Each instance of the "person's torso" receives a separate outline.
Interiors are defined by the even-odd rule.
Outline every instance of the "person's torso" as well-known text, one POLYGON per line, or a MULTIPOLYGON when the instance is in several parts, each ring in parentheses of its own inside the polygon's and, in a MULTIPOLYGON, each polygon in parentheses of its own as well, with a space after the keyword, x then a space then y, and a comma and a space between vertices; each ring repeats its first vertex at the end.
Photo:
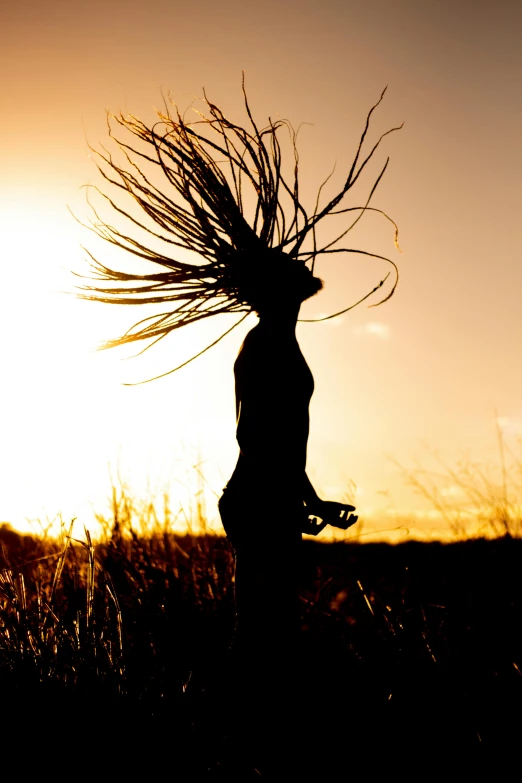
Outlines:
POLYGON ((264 487, 270 492, 292 497, 298 495, 306 466, 306 453, 309 428, 309 404, 314 388, 313 376, 295 338, 278 341, 273 335, 267 336, 253 329, 247 336, 234 365, 236 392, 238 402, 237 439, 240 449, 239 460, 227 487, 256 495, 264 487))

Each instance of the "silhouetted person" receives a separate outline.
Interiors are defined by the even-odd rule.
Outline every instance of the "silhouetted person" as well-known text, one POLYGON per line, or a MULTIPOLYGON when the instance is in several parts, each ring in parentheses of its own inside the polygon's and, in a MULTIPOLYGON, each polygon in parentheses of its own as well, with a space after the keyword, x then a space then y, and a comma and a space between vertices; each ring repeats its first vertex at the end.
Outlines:
POLYGON ((303 532, 317 535, 340 509, 355 511, 354 507, 320 500, 306 473, 307 442, 309 431, 309 404, 314 388, 314 380, 296 339, 296 324, 301 303, 321 289, 323 283, 302 264, 288 258, 272 290, 266 285, 252 303, 259 316, 259 323, 246 336, 234 366, 236 398, 237 438, 240 450, 238 462, 219 502, 219 508, 224 528, 235 552, 235 592, 237 621, 232 657, 239 670, 240 687, 245 688, 245 699, 260 700, 258 710, 272 701, 272 710, 279 710, 281 699, 295 699, 300 666, 298 642, 300 629, 298 586, 300 551, 303 532), (322 521, 308 521, 309 514, 322 521))
MULTIPOLYGON (((383 215, 399 231, 387 214, 368 204, 387 167, 387 160, 362 205, 347 206, 345 200, 384 138, 397 127, 383 133, 367 154, 363 149, 372 114, 382 100, 385 90, 369 112, 355 155, 340 190, 323 199, 323 189, 330 177, 320 185, 313 213, 300 201, 297 133, 287 120, 270 121, 264 128, 256 124, 247 99, 243 75, 243 94, 248 123, 246 129, 227 119, 218 106, 204 98, 206 109, 192 120, 167 104, 151 128, 133 114, 114 117, 117 133, 128 134, 119 147, 124 159, 121 165, 109 151, 98 152, 99 165, 106 180, 134 197, 131 211, 106 198, 128 225, 143 232, 137 237, 100 218, 95 209, 91 229, 102 239, 139 259, 139 264, 126 269, 110 268, 90 254, 92 278, 80 288, 82 298, 111 304, 164 305, 116 338, 105 342, 106 347, 146 341, 149 347, 183 326, 220 314, 244 314, 229 329, 188 360, 153 379, 175 372, 219 342, 254 310, 259 314, 259 324, 248 333, 235 364, 239 460, 219 503, 224 528, 236 554, 235 588, 237 620, 232 659, 249 708, 250 716, 274 694, 278 697, 271 716, 275 720, 282 693, 297 694, 299 647, 298 571, 302 532, 317 534, 329 523, 345 528, 357 521, 352 506, 321 501, 306 475, 306 456, 313 378, 299 348, 294 331, 301 303, 321 289, 322 283, 310 270, 319 256, 335 253, 354 253, 390 263, 395 277, 390 290, 375 306, 391 298, 399 280, 396 263, 380 255, 339 244, 367 210, 383 215), (350 225, 318 243, 317 227, 328 215, 347 214, 350 225), (286 173, 278 132, 289 132, 293 155, 292 168, 286 173), (165 194, 156 182, 156 173, 164 177, 165 194), (136 217, 134 206, 141 208, 143 221, 136 217)), ((371 297, 386 282, 388 275, 356 302, 324 318, 339 316, 371 297)), ((239 704, 238 718, 246 717, 239 704)))

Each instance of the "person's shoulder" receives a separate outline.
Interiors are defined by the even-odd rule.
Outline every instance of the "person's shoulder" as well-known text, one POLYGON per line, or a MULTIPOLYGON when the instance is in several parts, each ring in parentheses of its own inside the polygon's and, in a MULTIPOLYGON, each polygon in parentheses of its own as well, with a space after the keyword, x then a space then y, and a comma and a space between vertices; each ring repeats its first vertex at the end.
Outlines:
POLYGON ((234 369, 236 373, 241 372, 247 372, 253 376, 260 374, 264 374, 277 363, 277 359, 279 351, 278 342, 273 340, 272 337, 256 327, 254 327, 246 336, 242 344, 234 364, 234 369))
POLYGON ((270 349, 272 340, 268 334, 256 325, 247 334, 244 339, 239 352, 239 355, 243 355, 254 353, 261 353, 270 349))

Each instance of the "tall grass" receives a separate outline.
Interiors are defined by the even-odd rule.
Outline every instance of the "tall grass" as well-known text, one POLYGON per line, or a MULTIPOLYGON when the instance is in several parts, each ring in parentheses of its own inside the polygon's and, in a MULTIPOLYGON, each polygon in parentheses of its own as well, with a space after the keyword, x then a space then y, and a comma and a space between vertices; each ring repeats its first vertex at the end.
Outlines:
MULTIPOLYGON (((82 691, 92 688, 93 683, 107 694, 160 694, 165 686, 158 683, 158 670, 171 681, 183 682, 199 655, 198 646, 206 644, 203 617, 227 615, 224 633, 230 633, 233 620, 232 593, 232 556, 225 539, 189 533, 178 537, 171 532, 167 497, 162 520, 151 501, 146 505, 146 515, 122 488, 113 488, 112 519, 98 513, 97 520, 103 531, 95 545, 87 528, 82 539, 73 536, 73 523, 67 528, 63 524, 59 539, 37 538, 5 534, 1 537, 10 539, 10 548, 3 542, 0 563, 0 678, 9 673, 9 683, 51 683, 82 691), (145 669, 152 658, 156 675, 145 669), (168 628, 169 617, 174 619, 175 627, 168 628)), ((201 530, 201 520, 194 520, 195 526, 201 530)))
POLYGON ((522 460, 508 443, 499 423, 497 421, 496 430, 498 453, 496 464, 483 464, 464 458, 453 465, 444 460, 436 451, 431 454, 437 468, 430 470, 419 467, 415 469, 408 468, 396 460, 392 460, 405 480, 415 491, 426 499, 445 522, 457 541, 472 537, 490 537, 509 536, 520 537, 522 533, 522 460))
POLYGON ((98 691, 121 693, 125 677, 123 655, 122 612, 110 573, 100 565, 88 530, 83 541, 72 539, 72 523, 68 530, 63 528, 59 539, 53 542, 34 540, 28 560, 16 549, 10 553, 3 542, 0 564, 0 675, 3 679, 9 674, 8 683, 11 688, 32 688, 38 684, 57 685, 84 691, 94 688, 98 691))
MULTIPOLYGON (((118 724, 124 727, 119 740, 132 768, 139 753, 150 771, 152 752, 146 742, 138 749, 132 737, 148 731, 148 741, 170 743, 177 737, 187 768, 178 779, 196 780, 195 774, 215 774, 217 780, 256 780, 258 761, 247 761, 225 718, 232 693, 227 687, 227 651, 234 625, 232 554, 226 539, 216 535, 173 534, 171 505, 167 497, 161 509, 149 503, 145 510, 122 487, 114 489, 110 512, 97 518, 103 533, 95 543, 86 529, 81 536, 64 524, 59 538, 18 536, 0 529, 0 677, 4 714, 12 714, 13 704, 22 704, 28 714, 49 714, 52 705, 60 704, 60 717, 80 726, 78 714, 88 715, 88 732, 103 714, 103 724, 113 737, 118 724)), ((520 708, 522 697, 522 644, 518 628, 522 606, 522 590, 517 572, 522 546, 514 528, 493 540, 463 540, 453 545, 409 543, 394 545, 305 541, 301 588, 302 628, 302 709, 297 721, 312 721, 314 741, 301 746, 307 762, 315 752, 321 770, 328 760, 346 766, 348 742, 350 765, 379 748, 384 756, 402 751, 401 766, 407 765, 404 748, 424 743, 434 753, 478 753, 480 749, 506 747, 514 737, 510 715, 520 708)), ((280 694, 273 692, 274 710, 280 694)))

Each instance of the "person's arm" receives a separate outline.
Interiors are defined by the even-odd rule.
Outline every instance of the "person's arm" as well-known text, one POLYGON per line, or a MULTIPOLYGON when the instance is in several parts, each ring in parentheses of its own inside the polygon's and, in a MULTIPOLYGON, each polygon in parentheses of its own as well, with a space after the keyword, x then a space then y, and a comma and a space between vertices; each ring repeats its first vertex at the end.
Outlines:
POLYGON ((307 507, 309 506, 311 507, 318 508, 323 502, 319 497, 305 471, 303 474, 303 500, 307 507))
POLYGON ((303 477, 303 498, 308 517, 318 518, 319 522, 315 519, 305 519, 303 526, 302 532, 311 535, 316 535, 323 530, 327 524, 343 529, 347 529, 357 522, 358 517, 351 512, 355 511, 355 507, 350 505, 331 501, 323 501, 317 494, 305 471, 303 477))

